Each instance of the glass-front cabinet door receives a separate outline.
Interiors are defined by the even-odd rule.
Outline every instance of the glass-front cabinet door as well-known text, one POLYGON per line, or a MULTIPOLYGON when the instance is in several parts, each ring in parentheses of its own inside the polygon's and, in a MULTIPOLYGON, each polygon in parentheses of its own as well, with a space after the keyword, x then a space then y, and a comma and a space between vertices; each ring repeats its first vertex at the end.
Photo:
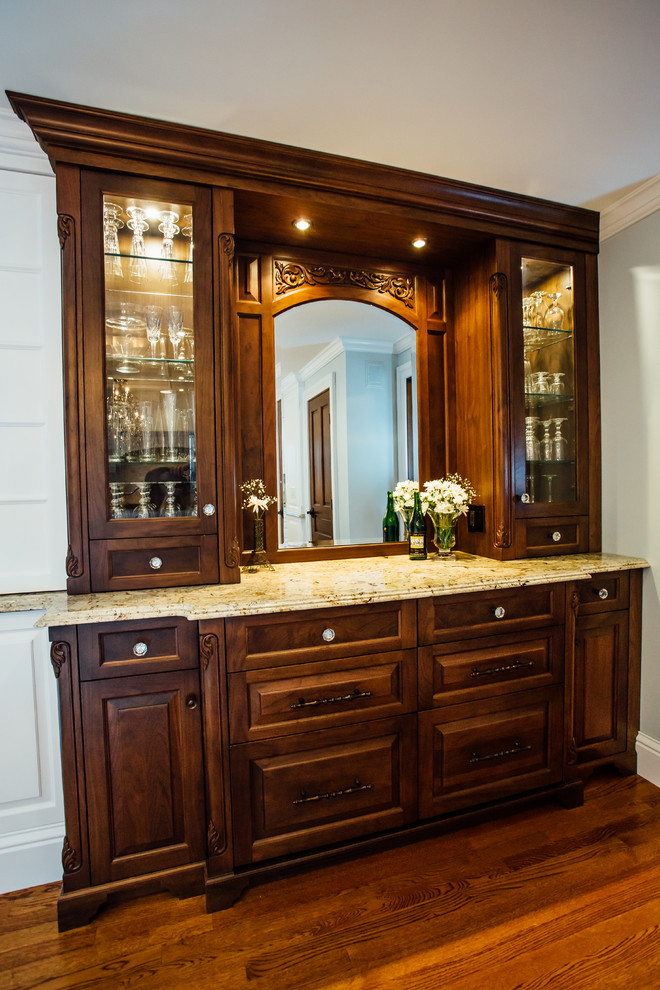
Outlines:
POLYGON ((530 520, 521 531, 525 533, 524 546, 519 534, 519 550, 527 552, 564 551, 586 549, 586 521, 577 518, 587 511, 587 417, 585 364, 586 318, 583 258, 579 255, 533 247, 516 257, 514 262, 512 332, 518 339, 514 344, 512 395, 517 515, 530 520), (542 516, 549 522, 533 522, 542 516))
POLYGON ((83 191, 83 218, 84 323, 87 466, 91 539, 214 534, 217 530, 215 487, 211 257, 210 252, 210 194, 204 189, 87 174, 83 191))

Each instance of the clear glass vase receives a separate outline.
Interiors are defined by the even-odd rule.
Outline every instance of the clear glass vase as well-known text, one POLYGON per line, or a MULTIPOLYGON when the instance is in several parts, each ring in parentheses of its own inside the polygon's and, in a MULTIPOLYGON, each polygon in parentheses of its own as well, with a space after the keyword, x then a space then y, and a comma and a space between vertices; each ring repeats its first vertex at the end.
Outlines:
POLYGON ((432 521, 434 529, 434 533, 433 542, 436 546, 437 552, 433 555, 433 559, 439 559, 451 557, 453 548, 455 544, 455 530, 458 517, 456 514, 436 512, 432 510, 428 510, 428 514, 432 521))

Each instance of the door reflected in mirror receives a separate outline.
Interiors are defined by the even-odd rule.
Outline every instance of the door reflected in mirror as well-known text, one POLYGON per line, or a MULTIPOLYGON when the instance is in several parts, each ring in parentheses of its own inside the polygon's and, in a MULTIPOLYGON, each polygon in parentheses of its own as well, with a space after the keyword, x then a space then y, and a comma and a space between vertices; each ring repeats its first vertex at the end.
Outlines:
POLYGON ((382 522, 388 495, 401 480, 418 478, 418 446, 415 330, 407 323, 387 311, 368 304, 343 300, 320 300, 288 309, 275 318, 275 346, 277 421, 278 507, 279 513, 278 540, 279 548, 382 543, 382 522))

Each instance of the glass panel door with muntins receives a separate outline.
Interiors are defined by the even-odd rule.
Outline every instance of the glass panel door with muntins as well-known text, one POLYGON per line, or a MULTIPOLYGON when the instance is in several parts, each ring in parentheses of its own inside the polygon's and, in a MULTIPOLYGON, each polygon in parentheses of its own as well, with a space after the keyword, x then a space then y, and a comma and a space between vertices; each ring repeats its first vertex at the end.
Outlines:
POLYGON ((529 503, 571 503, 577 499, 575 388, 575 358, 574 337, 573 270, 571 266, 537 259, 522 258, 525 439, 525 490, 529 503))
POLYGON ((103 237, 105 261, 105 346, 109 519, 137 519, 197 516, 195 405, 195 330, 193 318, 193 214, 192 205, 113 195, 103 198, 103 237))

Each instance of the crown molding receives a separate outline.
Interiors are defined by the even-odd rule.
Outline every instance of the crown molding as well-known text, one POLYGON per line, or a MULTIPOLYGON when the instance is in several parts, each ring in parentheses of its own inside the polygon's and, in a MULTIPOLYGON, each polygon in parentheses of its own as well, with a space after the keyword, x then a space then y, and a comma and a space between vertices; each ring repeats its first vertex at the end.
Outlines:
POLYGON ((600 238, 601 242, 611 237, 650 215, 660 209, 660 173, 636 186, 633 190, 617 200, 601 212, 600 238))
POLYGON ((39 146, 29 126, 21 120, 9 109, 0 108, 0 168, 15 171, 20 171, 53 176, 53 170, 46 154, 39 146))

